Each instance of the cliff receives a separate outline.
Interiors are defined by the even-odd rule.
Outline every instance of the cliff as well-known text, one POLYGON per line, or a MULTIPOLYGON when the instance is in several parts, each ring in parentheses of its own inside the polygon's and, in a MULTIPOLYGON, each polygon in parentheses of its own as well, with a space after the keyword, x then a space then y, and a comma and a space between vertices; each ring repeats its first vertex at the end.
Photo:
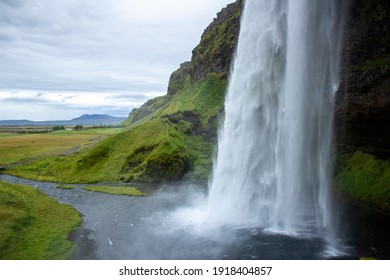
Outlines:
POLYGON ((390 38, 390 20, 387 1, 379 0, 364 1, 360 0, 353 0, 350 4, 348 19, 345 31, 345 39, 342 60, 342 81, 336 97, 335 119, 336 123, 337 142, 345 149, 350 145, 353 149, 359 147, 372 147, 375 154, 388 153, 390 146, 390 97, 389 93, 390 83, 390 54, 389 50, 390 38))
POLYGON ((208 75, 213 74, 217 75, 221 81, 227 81, 228 75, 230 70, 230 66, 238 36, 240 22, 241 8, 243 1, 239 0, 234 3, 228 5, 220 11, 210 24, 204 31, 201 37, 200 43, 196 46, 192 52, 192 56, 191 61, 183 62, 178 69, 171 74, 168 85, 166 96, 156 98, 148 101, 139 108, 134 109, 129 115, 129 119, 123 123, 126 125, 130 125, 156 111, 165 105, 172 99, 174 95, 183 91, 188 82, 192 85, 206 80, 208 75))
POLYGON ((336 181, 338 190, 346 193, 359 201, 373 205, 381 210, 390 211, 390 97, 389 93, 390 85, 390 24, 388 1, 380 0, 350 0, 348 18, 345 30, 345 39, 342 60, 341 84, 336 96, 335 111, 335 130, 337 149, 336 181))

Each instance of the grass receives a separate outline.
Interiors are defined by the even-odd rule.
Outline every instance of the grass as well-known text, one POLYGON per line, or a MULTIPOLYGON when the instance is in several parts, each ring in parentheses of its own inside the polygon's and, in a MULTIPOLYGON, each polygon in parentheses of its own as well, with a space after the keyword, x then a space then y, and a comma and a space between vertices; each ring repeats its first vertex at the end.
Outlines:
POLYGON ((100 128, 98 129, 92 129, 77 131, 59 131, 43 134, 4 134, 0 133, 0 165, 8 165, 38 157, 48 157, 60 154, 75 148, 88 145, 93 141, 105 136, 120 131, 115 128, 100 128))
POLYGON ((374 156, 357 150, 356 152, 342 160, 341 167, 339 167, 339 172, 336 177, 336 185, 338 189, 348 194, 352 197, 362 202, 376 206, 379 209, 390 212, 390 161, 376 159, 374 156))
POLYGON ((141 196, 145 194, 134 187, 128 186, 89 186, 87 187, 83 187, 84 190, 92 191, 94 192, 98 192, 115 195, 120 195, 137 196, 141 196))
POLYGON ((69 233, 77 227, 81 219, 79 213, 72 207, 68 205, 62 204, 31 187, 0 182, 0 259, 5 259, 14 260, 21 259, 28 260, 37 259, 41 260, 46 259, 66 259, 72 252, 73 244, 68 240, 69 233))
POLYGON ((162 115, 171 115, 180 112, 192 111, 200 117, 202 125, 207 126, 209 125, 210 118, 215 117, 220 109, 222 109, 224 101, 226 86, 227 85, 226 81, 216 74, 209 74, 204 81, 197 82, 194 85, 190 84, 189 77, 184 88, 180 94, 176 94, 168 104, 158 113, 162 115))

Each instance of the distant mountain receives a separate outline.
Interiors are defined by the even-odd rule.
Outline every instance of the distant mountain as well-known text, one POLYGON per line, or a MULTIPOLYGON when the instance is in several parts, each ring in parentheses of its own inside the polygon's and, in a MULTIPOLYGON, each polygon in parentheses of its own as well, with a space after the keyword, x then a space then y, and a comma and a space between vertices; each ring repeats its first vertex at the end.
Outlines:
POLYGON ((90 114, 85 114, 77 118, 75 118, 69 121, 73 124, 78 125, 76 124, 85 125, 98 125, 102 124, 107 125, 117 125, 124 121, 127 118, 123 117, 116 117, 105 114, 94 114, 88 115, 90 114))
POLYGON ((41 121, 19 120, 0 120, 0 126, 36 126, 57 125, 71 126, 74 125, 118 125, 127 118, 121 117, 116 117, 105 114, 84 114, 82 116, 68 120, 63 120, 41 121))

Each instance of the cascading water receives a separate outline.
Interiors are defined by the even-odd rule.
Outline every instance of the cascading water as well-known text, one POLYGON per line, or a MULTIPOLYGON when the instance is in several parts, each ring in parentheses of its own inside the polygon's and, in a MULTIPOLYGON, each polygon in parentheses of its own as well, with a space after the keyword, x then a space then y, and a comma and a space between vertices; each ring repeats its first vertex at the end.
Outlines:
POLYGON ((334 94, 339 84, 339 61, 341 45, 343 5, 340 0, 246 0, 235 59, 225 104, 225 120, 219 134, 218 151, 214 164, 213 176, 210 182, 210 189, 206 216, 210 223, 218 225, 246 225, 295 234, 315 234, 332 240, 332 220, 330 210, 332 122, 334 94))

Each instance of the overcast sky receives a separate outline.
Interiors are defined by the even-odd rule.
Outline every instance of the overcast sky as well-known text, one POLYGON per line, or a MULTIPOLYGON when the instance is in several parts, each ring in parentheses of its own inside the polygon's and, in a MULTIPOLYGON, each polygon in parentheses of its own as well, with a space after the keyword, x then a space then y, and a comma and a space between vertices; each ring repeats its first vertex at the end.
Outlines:
POLYGON ((127 116, 133 107, 139 107, 147 100, 156 96, 165 94, 170 74, 183 62, 190 59, 192 49, 198 44, 203 31, 221 9, 235 0, 63 0, 0 0, 0 120, 11 119, 26 119, 35 120, 70 119, 86 113, 110 114, 116 116, 127 116))

